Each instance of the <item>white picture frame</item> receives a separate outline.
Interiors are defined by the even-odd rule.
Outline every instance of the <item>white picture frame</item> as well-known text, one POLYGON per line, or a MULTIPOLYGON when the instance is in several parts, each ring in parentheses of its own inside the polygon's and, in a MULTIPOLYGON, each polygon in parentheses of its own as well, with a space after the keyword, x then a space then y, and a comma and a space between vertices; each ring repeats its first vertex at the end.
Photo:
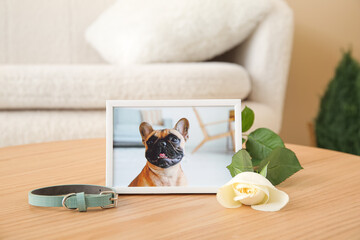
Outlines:
MULTIPOLYGON (((202 100, 107 100, 106 103, 106 186, 111 187, 119 194, 176 194, 199 193, 216 193, 219 186, 188 186, 162 187, 158 186, 154 187, 139 187, 117 186, 114 183, 114 116, 114 108, 145 108, 192 107, 232 107, 234 111, 234 115, 235 119, 234 124, 235 135, 234 142, 235 152, 242 148, 241 111, 241 99, 204 99, 202 100)), ((228 177, 231 179, 230 172, 228 177)), ((229 160, 231 162, 231 155, 229 160)))

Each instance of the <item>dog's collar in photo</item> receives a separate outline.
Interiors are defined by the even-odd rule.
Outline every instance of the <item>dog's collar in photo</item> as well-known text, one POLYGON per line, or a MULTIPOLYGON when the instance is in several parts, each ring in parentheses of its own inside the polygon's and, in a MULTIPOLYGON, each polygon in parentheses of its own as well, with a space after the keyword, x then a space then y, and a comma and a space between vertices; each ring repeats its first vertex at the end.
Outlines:
POLYGON ((41 188, 36 189, 29 192, 28 196, 29 204, 34 206, 47 207, 63 207, 69 209, 77 209, 81 212, 86 212, 88 207, 93 207, 110 208, 117 207, 118 196, 115 191, 111 188, 102 186, 94 185, 85 185, 75 184, 73 185, 62 185, 52 186, 41 188))

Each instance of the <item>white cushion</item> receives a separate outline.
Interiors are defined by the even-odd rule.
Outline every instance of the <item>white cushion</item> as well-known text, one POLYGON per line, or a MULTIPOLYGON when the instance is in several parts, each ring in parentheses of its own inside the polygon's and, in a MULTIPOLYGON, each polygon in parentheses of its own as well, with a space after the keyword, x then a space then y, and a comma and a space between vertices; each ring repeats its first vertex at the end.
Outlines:
POLYGON ((115 4, 105 11, 86 31, 86 39, 101 55, 104 59, 111 63, 120 64, 166 62, 190 62, 210 59, 232 48, 245 39, 271 8, 271 3, 267 0, 150 0, 118 0, 115 4))
POLYGON ((21 66, 0 66, 0 109, 48 109, 52 108, 67 109, 71 108, 84 109, 105 109, 105 100, 110 99, 186 99, 195 98, 199 99, 206 98, 245 98, 249 95, 251 88, 250 80, 246 70, 239 65, 227 63, 205 62, 207 63, 159 64, 137 65, 125 67, 120 67, 108 65, 76 65, 59 66, 55 65, 21 66))

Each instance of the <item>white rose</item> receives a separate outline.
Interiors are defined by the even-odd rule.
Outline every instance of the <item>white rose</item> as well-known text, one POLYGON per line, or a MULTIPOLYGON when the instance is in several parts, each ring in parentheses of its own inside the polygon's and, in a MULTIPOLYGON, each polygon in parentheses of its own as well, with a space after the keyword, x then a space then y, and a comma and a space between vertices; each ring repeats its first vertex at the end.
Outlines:
POLYGON ((261 175, 257 173, 251 172, 242 172, 237 175, 231 180, 219 189, 217 193, 217 199, 219 203, 223 206, 227 208, 235 208, 239 207, 243 204, 247 205, 251 205, 252 208, 256 210, 267 211, 277 211, 284 207, 289 201, 289 196, 284 192, 279 190, 272 185, 270 181, 261 175))

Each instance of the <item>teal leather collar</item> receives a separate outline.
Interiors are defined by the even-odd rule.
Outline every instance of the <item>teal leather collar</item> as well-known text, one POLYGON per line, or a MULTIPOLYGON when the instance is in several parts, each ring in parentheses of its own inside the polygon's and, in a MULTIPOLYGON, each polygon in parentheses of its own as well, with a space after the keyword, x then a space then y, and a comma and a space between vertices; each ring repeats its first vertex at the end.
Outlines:
POLYGON ((68 209, 77 209, 81 212, 86 212, 88 207, 96 207, 109 208, 116 207, 117 205, 118 196, 115 191, 111 188, 102 186, 94 185, 85 185, 75 184, 73 185, 60 185, 41 188, 36 189, 29 192, 28 196, 29 204, 34 206, 47 207, 64 207, 68 209))

